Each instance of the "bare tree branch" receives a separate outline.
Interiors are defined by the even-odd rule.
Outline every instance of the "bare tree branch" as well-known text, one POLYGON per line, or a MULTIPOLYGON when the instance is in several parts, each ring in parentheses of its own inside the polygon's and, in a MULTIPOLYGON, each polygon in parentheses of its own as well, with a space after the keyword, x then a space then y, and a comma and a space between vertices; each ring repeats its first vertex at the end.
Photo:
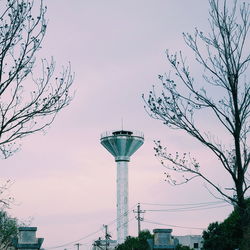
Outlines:
POLYGON ((38 78, 34 72, 39 71, 35 56, 40 48, 47 29, 47 23, 45 16, 47 8, 43 5, 43 0, 36 2, 28 0, 5 0, 0 2, 0 151, 5 159, 13 154, 19 147, 17 141, 22 138, 28 135, 44 129, 54 121, 56 115, 60 110, 68 105, 72 99, 69 91, 74 79, 70 64, 62 70, 59 76, 55 77, 55 62, 53 58, 49 61, 45 59, 41 59, 41 73, 38 78))

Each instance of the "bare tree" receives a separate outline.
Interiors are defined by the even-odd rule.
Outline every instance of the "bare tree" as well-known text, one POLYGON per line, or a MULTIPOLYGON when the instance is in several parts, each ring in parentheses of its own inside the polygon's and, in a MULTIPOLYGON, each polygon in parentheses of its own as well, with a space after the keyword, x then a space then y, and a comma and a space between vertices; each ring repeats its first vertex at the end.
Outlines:
POLYGON ((243 215, 246 209, 246 201, 247 191, 250 186, 248 169, 250 160, 249 137, 250 126, 249 122, 250 110, 250 85, 246 78, 246 71, 249 65, 250 58, 248 34, 250 23, 249 19, 250 9, 249 4, 240 3, 236 0, 231 2, 215 0, 209 0, 210 12, 210 32, 206 34, 196 29, 194 35, 183 33, 185 44, 194 52, 196 60, 205 70, 202 74, 203 80, 202 84, 196 82, 190 71, 182 52, 171 54, 167 51, 167 58, 175 74, 172 78, 170 74, 158 76, 162 84, 160 94, 154 86, 148 97, 143 97, 146 103, 146 109, 151 117, 163 121, 164 124, 173 129, 179 129, 184 131, 201 143, 213 153, 218 160, 218 167, 222 166, 230 178, 233 184, 231 188, 223 188, 223 184, 218 184, 205 174, 202 167, 197 160, 188 153, 182 155, 169 153, 166 148, 162 146, 160 141, 156 142, 155 150, 163 165, 169 170, 166 174, 168 181, 175 185, 186 183, 199 176, 225 199, 234 205, 240 208, 243 215), (219 123, 231 140, 229 145, 220 140, 213 139, 220 136, 202 131, 197 115, 205 111, 213 115, 215 121, 219 123), (181 179, 177 180, 172 178, 171 170, 180 173, 181 179))
POLYGON ((47 23, 45 18, 46 8, 43 4, 43 0, 36 2, 28 0, 1 0, 0 3, 0 149, 2 156, 6 158, 13 154, 19 147, 17 141, 22 138, 43 129, 52 123, 57 113, 63 108, 68 105, 72 98, 69 94, 69 89, 73 81, 73 75, 71 72, 70 64, 62 70, 58 77, 53 76, 55 69, 55 63, 53 59, 49 61, 45 59, 41 59, 40 75, 38 78, 35 73, 37 66, 35 63, 35 56, 41 46, 47 27, 47 23))

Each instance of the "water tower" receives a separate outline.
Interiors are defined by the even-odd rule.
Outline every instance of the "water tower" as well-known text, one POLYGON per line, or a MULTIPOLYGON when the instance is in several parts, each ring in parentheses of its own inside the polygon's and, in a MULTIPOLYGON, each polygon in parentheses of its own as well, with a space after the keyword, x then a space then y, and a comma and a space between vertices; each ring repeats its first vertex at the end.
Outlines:
POLYGON ((144 141, 144 135, 140 132, 136 132, 121 130, 117 130, 119 131, 106 132, 101 135, 101 144, 114 156, 117 163, 117 216, 117 240, 118 244, 123 243, 128 235, 128 163, 130 160, 130 156, 142 145, 144 141))

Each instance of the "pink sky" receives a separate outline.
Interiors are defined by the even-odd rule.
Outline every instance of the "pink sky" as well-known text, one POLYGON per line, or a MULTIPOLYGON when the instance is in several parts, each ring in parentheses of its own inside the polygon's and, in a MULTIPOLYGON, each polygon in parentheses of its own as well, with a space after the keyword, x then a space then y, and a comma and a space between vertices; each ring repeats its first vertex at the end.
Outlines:
MULTIPOLYGON (((138 203, 160 203, 177 204, 216 201, 207 191, 202 181, 197 180, 185 186, 171 187, 164 180, 164 169, 154 156, 153 140, 160 138, 171 152, 191 152, 200 162, 209 175, 215 178, 217 182, 226 181, 222 170, 216 168, 216 161, 202 146, 180 132, 170 130, 158 121, 150 119, 144 110, 141 94, 149 91, 152 85, 158 83, 157 76, 169 71, 165 55, 165 49, 176 51, 183 50, 188 57, 192 54, 185 48, 181 33, 185 31, 192 32, 196 26, 207 29, 208 8, 207 1, 193 0, 156 0, 119 1, 111 0, 104 1, 90 0, 45 0, 48 7, 47 17, 49 21, 48 30, 39 57, 55 57, 58 69, 70 60, 76 75, 74 85, 77 94, 71 105, 61 112, 46 134, 33 135, 22 140, 22 150, 12 157, 2 161, 2 179, 10 179, 14 182, 10 191, 16 201, 9 212, 24 221, 32 218, 31 226, 38 226, 38 236, 46 238, 43 247, 47 249, 80 239, 100 229, 103 224, 108 224, 116 219, 116 171, 114 159, 100 144, 100 135, 103 131, 121 128, 121 118, 124 122, 124 128, 143 131, 145 135, 145 143, 131 159, 129 167, 129 203, 131 208, 138 203)), ((144 214, 145 220, 186 227, 206 228, 210 222, 223 220, 231 210, 230 206, 209 210, 172 213, 168 212, 148 212, 144 214)), ((88 249, 94 239, 104 235, 103 230, 81 241, 81 249, 88 249)), ((200 234, 201 230, 178 228, 173 228, 173 235, 200 234)), ((217 127, 210 116, 200 117, 206 131, 217 127)), ((137 235, 136 219, 132 219, 129 226, 131 235, 137 235)), ((142 228, 147 229, 170 227, 150 224, 143 221, 142 228)), ((142 209, 160 209, 156 206, 142 205, 142 209)), ((109 229, 115 240, 115 223, 109 229)), ((57 249, 74 249, 73 243, 57 249)), ((198 73, 196 66, 191 63, 194 75, 198 73)))

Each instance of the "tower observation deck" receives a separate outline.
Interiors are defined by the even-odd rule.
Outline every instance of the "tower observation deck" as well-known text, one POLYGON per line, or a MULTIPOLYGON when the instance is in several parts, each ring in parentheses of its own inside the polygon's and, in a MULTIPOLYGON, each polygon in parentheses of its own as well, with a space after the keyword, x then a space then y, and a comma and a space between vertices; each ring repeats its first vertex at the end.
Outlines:
POLYGON ((136 131, 119 130, 117 131, 106 132, 101 135, 101 144, 114 156, 117 163, 117 216, 117 240, 119 244, 124 242, 128 234, 128 163, 130 160, 130 156, 135 153, 138 148, 142 145, 144 141, 144 137, 143 133, 136 131))

